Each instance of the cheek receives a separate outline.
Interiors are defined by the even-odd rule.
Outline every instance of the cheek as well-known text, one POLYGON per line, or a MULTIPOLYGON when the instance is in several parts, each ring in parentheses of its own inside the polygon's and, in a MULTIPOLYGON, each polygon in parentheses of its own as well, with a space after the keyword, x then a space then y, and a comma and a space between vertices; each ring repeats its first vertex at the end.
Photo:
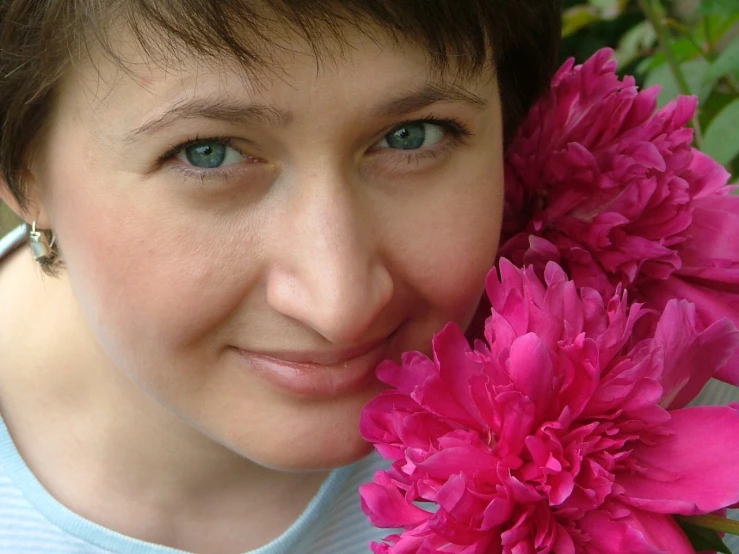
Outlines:
POLYGON ((405 222, 406 228, 398 231, 409 238, 404 263, 414 285, 441 313, 445 320, 454 320, 464 327, 468 324, 477 307, 484 288, 485 278, 493 266, 498 246, 501 225, 503 198, 503 182, 502 165, 497 162, 478 164, 478 170, 462 172, 456 176, 454 189, 448 195, 440 195, 431 205, 405 222))
POLYGON ((250 275, 246 270, 256 271, 254 267, 241 264, 243 257, 237 253, 251 251, 247 232, 233 232, 235 228, 213 218, 173 215, 174 209, 162 210, 159 202, 144 198, 134 203, 118 196, 112 203, 89 189, 75 194, 69 190, 65 204, 58 204, 57 225, 70 279, 86 316, 108 351, 125 367, 153 366, 167 359, 202 354, 203 347, 219 346, 210 339, 220 330, 244 297, 244 289, 249 286, 250 275))

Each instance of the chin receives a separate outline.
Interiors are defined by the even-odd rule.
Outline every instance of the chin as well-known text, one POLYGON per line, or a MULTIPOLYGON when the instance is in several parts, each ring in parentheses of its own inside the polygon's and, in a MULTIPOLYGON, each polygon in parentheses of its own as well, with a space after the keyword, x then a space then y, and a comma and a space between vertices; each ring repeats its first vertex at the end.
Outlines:
POLYGON ((235 421, 252 421, 250 426, 233 425, 225 435, 210 436, 241 456, 264 467, 276 470, 293 472, 327 470, 352 464, 372 453, 373 447, 360 436, 359 423, 361 410, 382 388, 378 383, 376 387, 343 398, 317 402, 308 401, 286 402, 269 413, 263 413, 263 420, 239 418, 235 421))
POLYGON ((252 461, 264 467, 279 471, 290 472, 305 472, 329 470, 349 465, 358 461, 370 454, 373 450, 372 445, 363 440, 357 431, 357 438, 337 445, 336 440, 326 441, 332 444, 304 444, 300 447, 296 445, 291 449, 268 452, 264 451, 247 455, 252 461))
POLYGON ((332 452, 322 452, 306 457, 302 457, 289 460, 287 463, 283 463, 282 467, 276 468, 285 471, 293 472, 314 471, 330 470, 352 464, 360 460, 370 454, 373 450, 372 445, 363 441, 358 447, 332 452))

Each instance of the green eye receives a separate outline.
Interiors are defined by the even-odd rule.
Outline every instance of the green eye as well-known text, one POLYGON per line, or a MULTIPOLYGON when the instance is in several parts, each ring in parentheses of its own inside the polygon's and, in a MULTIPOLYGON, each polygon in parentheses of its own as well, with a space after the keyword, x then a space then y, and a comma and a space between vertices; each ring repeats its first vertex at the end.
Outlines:
POLYGON ((178 158, 192 166, 204 169, 213 169, 235 164, 243 160, 244 156, 227 144, 221 141, 210 140, 208 141, 196 142, 184 147, 177 155, 178 158))
POLYGON ((426 122, 414 122, 405 124, 397 128, 383 138, 377 145, 382 148, 388 148, 398 150, 416 150, 420 148, 434 145, 443 139, 445 132, 444 128, 439 125, 426 122))

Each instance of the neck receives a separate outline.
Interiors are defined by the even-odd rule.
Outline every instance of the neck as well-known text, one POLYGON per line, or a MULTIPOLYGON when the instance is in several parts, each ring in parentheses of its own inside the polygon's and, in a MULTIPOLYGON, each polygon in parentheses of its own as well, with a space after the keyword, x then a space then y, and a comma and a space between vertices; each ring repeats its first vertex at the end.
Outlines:
POLYGON ((44 486, 58 500, 78 514, 104 526, 139 539, 202 553, 226 554, 255 548, 279 536, 300 514, 326 477, 326 473, 295 474, 272 470, 259 465, 218 444, 156 402, 113 367, 80 314, 68 283, 62 278, 51 281, 41 276, 21 252, 8 261, 0 274, 0 289, 17 291, 12 298, 0 298, 0 311, 16 324, 0 338, 0 357, 4 365, 0 380, 1 412, 25 461, 44 486), (36 342, 29 348, 28 336, 36 342))

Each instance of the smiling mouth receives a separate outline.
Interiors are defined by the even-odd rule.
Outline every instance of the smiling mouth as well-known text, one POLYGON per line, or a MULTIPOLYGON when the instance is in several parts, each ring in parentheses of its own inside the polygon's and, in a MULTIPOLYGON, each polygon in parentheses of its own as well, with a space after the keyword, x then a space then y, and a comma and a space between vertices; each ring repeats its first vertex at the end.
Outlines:
POLYGON ((362 391, 377 383, 375 375, 375 367, 387 357, 389 338, 380 341, 348 350, 328 352, 272 352, 268 353, 254 352, 235 348, 249 371, 253 372, 270 385, 282 392, 292 396, 315 399, 337 397, 362 391))

